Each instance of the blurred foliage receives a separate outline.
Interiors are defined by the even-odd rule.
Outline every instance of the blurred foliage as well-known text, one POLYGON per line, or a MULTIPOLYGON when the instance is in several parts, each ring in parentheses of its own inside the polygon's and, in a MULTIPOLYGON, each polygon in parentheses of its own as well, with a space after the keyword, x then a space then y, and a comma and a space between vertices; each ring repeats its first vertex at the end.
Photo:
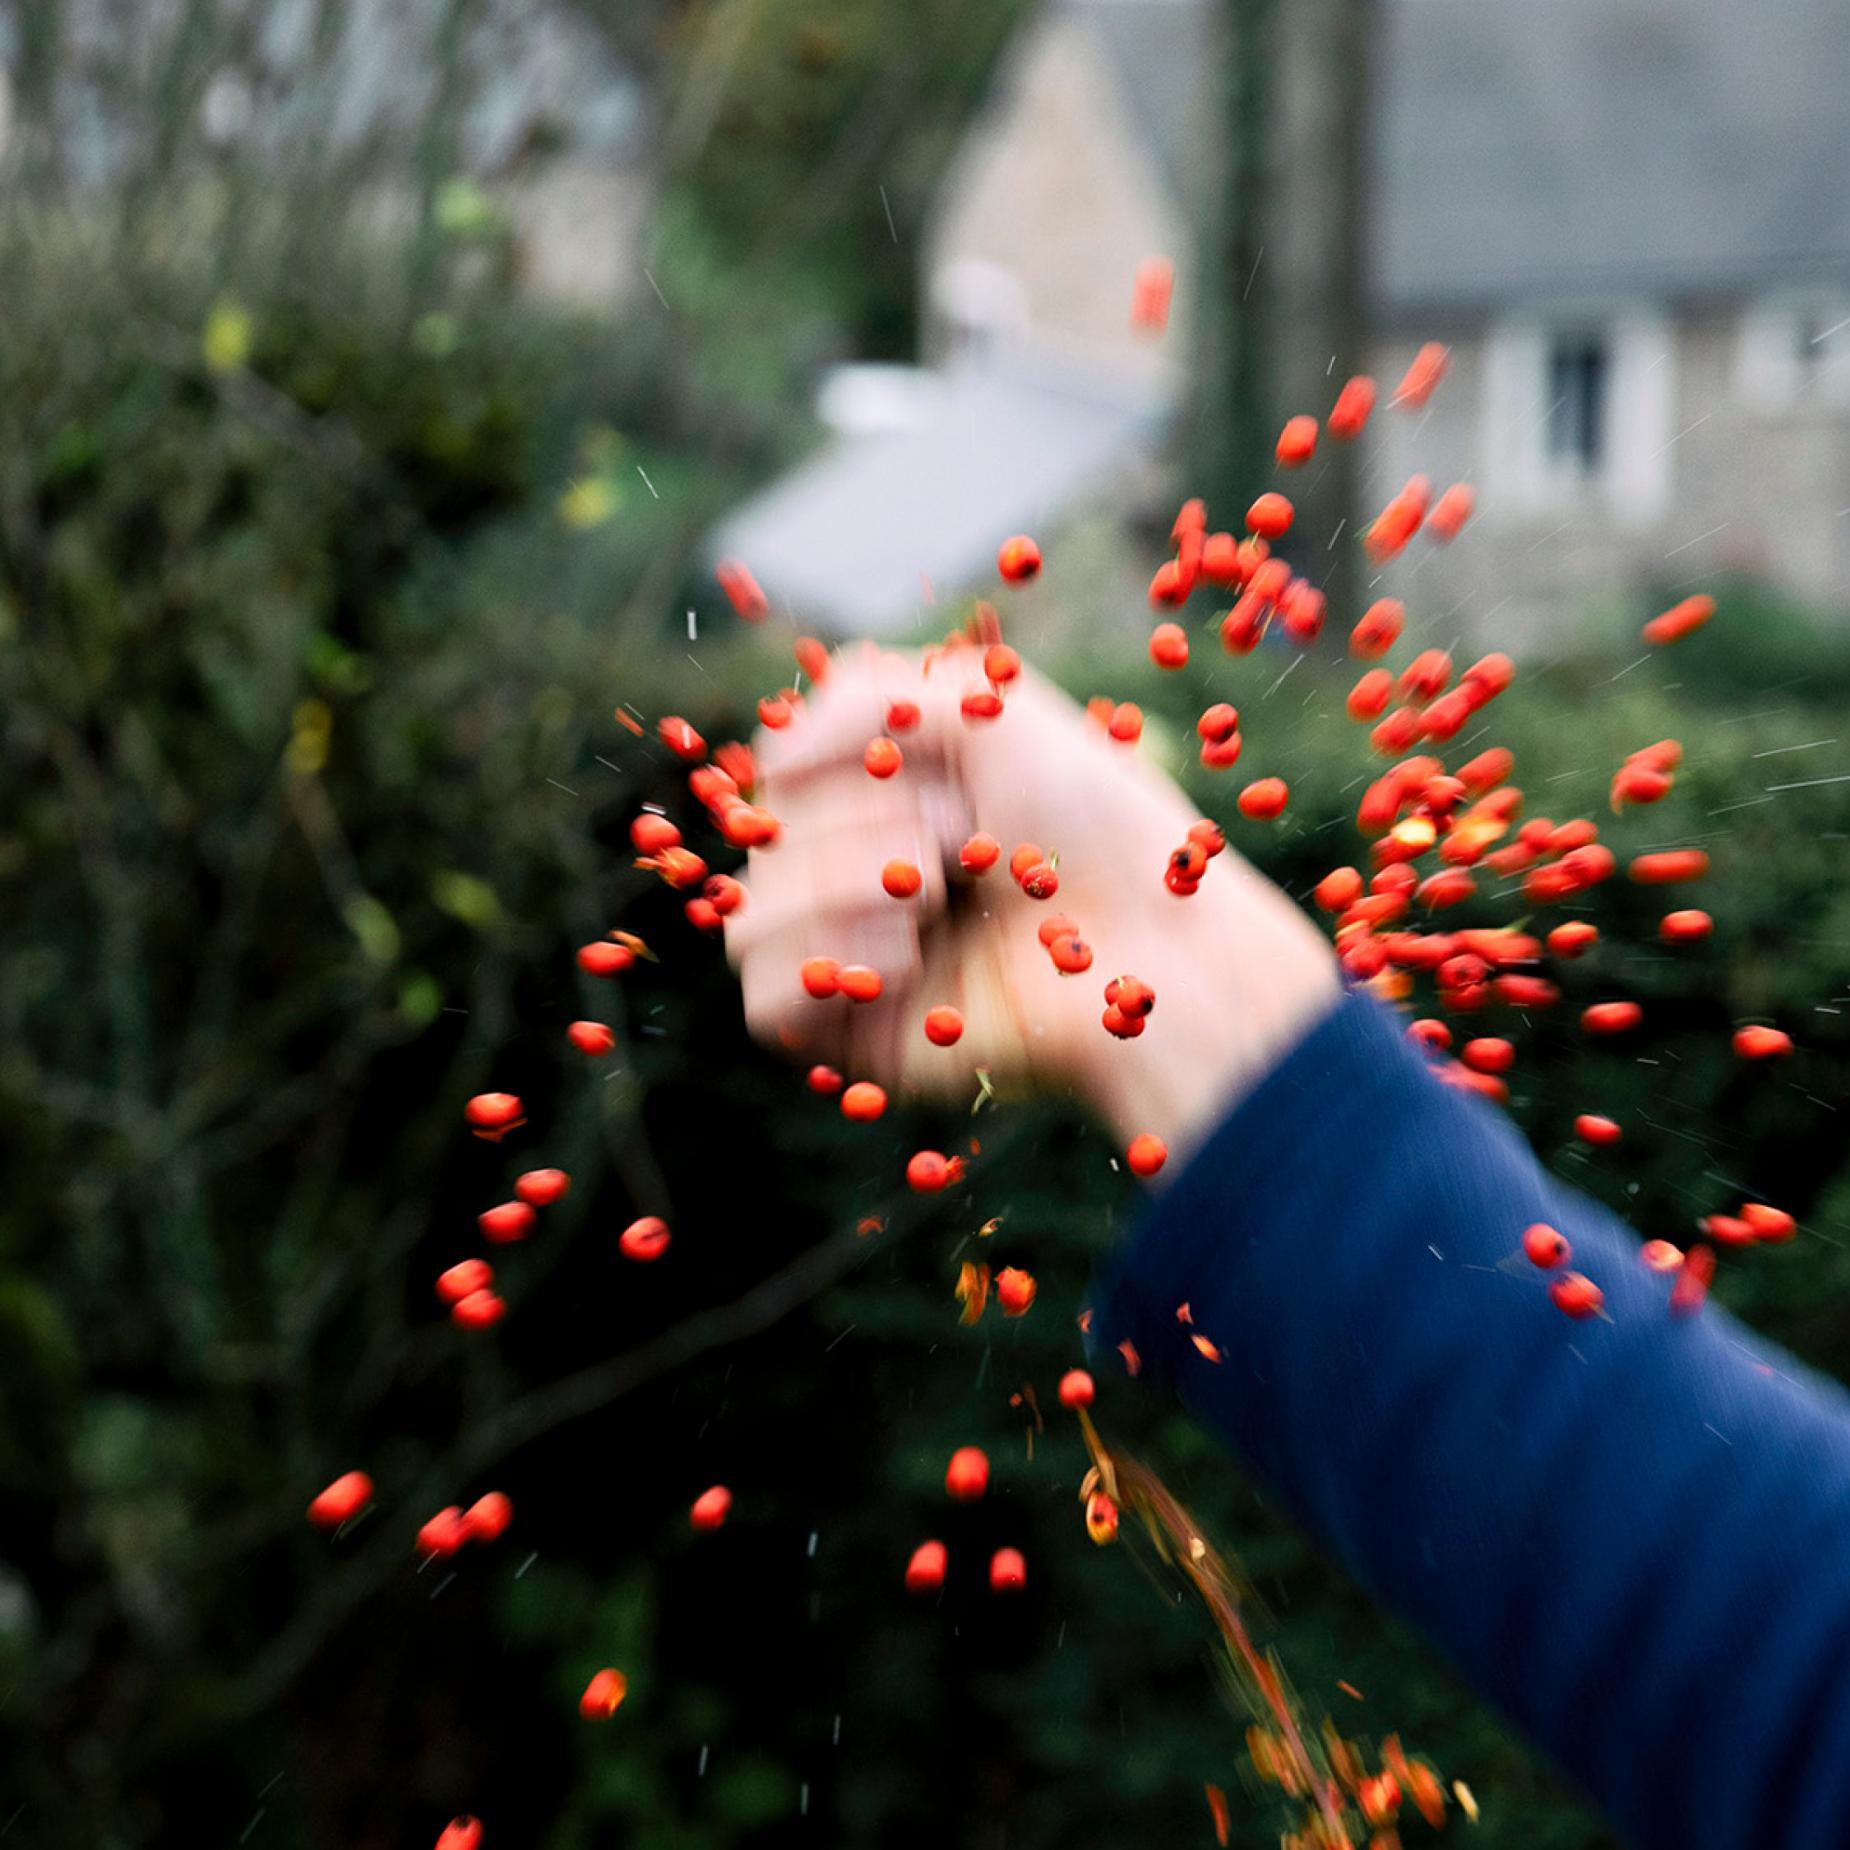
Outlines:
MULTIPOLYGON (((607 9, 611 27, 681 103, 654 227, 670 307, 608 327, 512 300, 468 195, 432 188, 429 241, 404 254, 355 236, 310 247, 279 210, 202 257, 169 234, 105 245, 32 226, 0 314, 0 889, 10 933, 0 984, 0 1392, 0 1771, 12 1843, 422 1845, 454 1810, 482 1813, 495 1843, 674 1845, 1208 1843, 1204 1780, 1230 1788, 1241 1850, 1276 1841, 1277 1810, 1241 1776, 1240 1722, 1216 1697, 1209 1627, 1165 1579, 1083 1539, 1077 1435, 1009 1399, 1076 1362, 1088 1274, 1136 1208, 1100 1134, 1053 1103, 848 1125, 747 1043, 722 958, 626 851, 638 803, 688 810, 669 754, 615 718, 677 712, 720 739, 788 672, 781 635, 742 634, 685 562, 714 509, 794 445, 816 356, 905 349, 923 201, 1012 9, 728 3, 607 9), (436 1271, 480 1246, 470 1220, 535 1162, 570 1168, 575 1185, 530 1244, 493 1253, 512 1313, 492 1338, 455 1332, 429 1292, 436 1271), (420 1573, 411 1538, 428 1514, 494 1487, 517 1506, 507 1538, 420 1573), (1042 1297, 1025 1321, 959 1327, 951 1292, 961 1260, 1030 1265, 1042 1297), (981 1137, 983 1187, 921 1207, 888 1187, 907 1150, 981 1137), (355 1466, 378 1479, 379 1508, 332 1542, 301 1520, 309 1495, 355 1466), (572 945, 619 926, 660 952, 613 987, 575 976, 572 945), (462 1101, 487 1085, 520 1092, 532 1123, 503 1147, 463 1135, 462 1101), (563 1054, 563 1025, 590 1013, 619 1027, 622 1054, 594 1076, 563 1054), (667 1215, 677 1243, 646 1272, 617 1260, 614 1234, 641 1211, 667 1215), (947 1509, 943 1460, 972 1441, 996 1462, 988 1499, 947 1509), (926 1533, 953 1549, 944 1598, 906 1602, 898 1576, 926 1533), (602 1663, 624 1668, 631 1695, 607 1728, 579 1722, 575 1697, 602 1663), (1028 1592, 994 1602, 981 1565, 1002 1542, 1027 1552, 1028 1592), (739 1497, 727 1529, 695 1540, 686 1505, 716 1480, 739 1497)), ((1694 1216, 1761 1192, 1802 1216, 1799 1241, 1728 1266, 1720 1294, 1820 1364, 1845 1372, 1850 1183, 1841 1128, 1850 956, 1840 793, 1796 788, 1850 687, 1840 652, 1743 587, 1708 632, 1633 673, 1593 657, 1519 684, 1493 714, 1538 810, 1594 814, 1625 751, 1674 732, 1690 757, 1672 801, 1609 825, 1621 851, 1701 840, 1714 854, 1712 943, 1671 953, 1652 934, 1660 898, 1616 883, 1587 902, 1609 941, 1567 975, 1568 1003, 1527 1040, 1514 1109, 1546 1157, 1651 1233, 1684 1239, 1694 1216), (1623 993, 1647 1003, 1649 1041, 1586 1050, 1571 1005, 1623 993), (1725 1054, 1726 1027, 1748 1013, 1791 1027, 1802 1051, 1784 1068, 1745 1073, 1725 1054), (1628 1123, 1622 1147, 1592 1162, 1567 1143, 1567 1120, 1593 1104, 1628 1123)), ((1109 1386, 1102 1413, 1242 1559, 1306 1703, 1374 1736, 1395 1728, 1478 1791, 1486 1850, 1586 1850, 1599 1829, 1412 1639, 1358 1596, 1173 1409, 1109 1386)), ((1186 676, 1156 678, 1133 646, 1064 664, 1073 691, 1142 699, 1150 737, 1221 817, 1247 774, 1291 779, 1287 819, 1229 832, 1296 894, 1358 847, 1348 820, 1370 763, 1339 662, 1202 652, 1186 676), (1253 742, 1237 780, 1190 770, 1193 713, 1233 697, 1253 742)), ((1059 556, 1019 607, 1057 636, 1059 556)), ((1462 916, 1496 923, 1522 910, 1505 894, 1462 916)))

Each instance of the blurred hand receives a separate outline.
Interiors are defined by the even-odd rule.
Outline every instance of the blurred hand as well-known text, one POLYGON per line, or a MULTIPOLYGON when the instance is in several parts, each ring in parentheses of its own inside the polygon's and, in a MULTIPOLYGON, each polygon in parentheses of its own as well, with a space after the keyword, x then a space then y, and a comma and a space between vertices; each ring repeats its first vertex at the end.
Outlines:
POLYGON ((1003 1091, 1029 1083, 1073 1092, 1124 1139, 1150 1130, 1181 1156, 1333 1004, 1339 989, 1333 954, 1308 919, 1230 848, 1210 862, 1196 894, 1179 898, 1163 885, 1168 858, 1198 817, 1181 791, 1136 750, 1111 739, 1058 690, 1026 669, 1008 688, 1001 717, 972 723, 959 711, 962 695, 985 688, 980 648, 903 656, 864 645, 840 655, 790 727, 755 740, 764 802, 783 822, 781 841, 749 856, 747 904, 726 923, 752 1032, 793 1056, 838 1065, 847 1079, 974 1098, 978 1067, 1003 1091), (884 981, 877 1001, 812 1000, 798 978, 804 958, 872 965, 884 981), (1127 973, 1151 985, 1157 998, 1141 1038, 1122 1042, 1101 1026, 1106 982, 1127 973), (919 706, 919 725, 895 734, 905 762, 893 778, 872 777, 862 759, 896 699, 919 706), (1056 912, 1070 917, 1095 956, 1084 974, 1061 975, 1036 929, 1056 912), (1026 841, 1057 857, 1058 895, 1031 900, 1009 874, 1009 856, 1026 841), (926 1011, 941 1004, 961 1011, 966 1031, 949 1049, 931 1044, 921 1028, 926 1011), (979 830, 1000 843, 1000 862, 978 878, 963 872, 958 851, 979 830), (883 890, 882 869, 894 858, 914 864, 924 879, 916 897, 896 901, 883 890))

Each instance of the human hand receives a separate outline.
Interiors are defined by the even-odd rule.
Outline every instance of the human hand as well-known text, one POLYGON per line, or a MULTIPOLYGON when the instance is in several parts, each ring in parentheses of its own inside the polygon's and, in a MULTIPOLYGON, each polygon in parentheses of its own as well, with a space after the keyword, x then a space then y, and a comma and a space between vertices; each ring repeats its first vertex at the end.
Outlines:
POLYGON ((780 842, 750 854, 747 904, 726 922, 753 1033, 797 1057, 834 1063, 848 1076, 933 1094, 967 1094, 980 1067, 1000 1090, 1027 1083, 1073 1092, 1125 1139, 1148 1130, 1182 1154, 1334 1003, 1339 986, 1331 950, 1300 910, 1230 848, 1210 861, 1196 893, 1180 898, 1163 885, 1168 858, 1198 818, 1181 791, 1133 748, 1111 739, 1053 685, 1024 668, 995 720, 965 719, 961 696, 987 686, 978 647, 905 656, 864 646, 838 656, 788 729, 756 739, 762 801, 783 823, 780 842), (872 966, 883 987, 870 1003, 806 995, 798 971, 811 956, 872 966), (1157 999, 1141 1037, 1120 1041, 1101 1026, 1105 983, 1127 973, 1152 986, 1157 999), (917 724, 893 733, 905 761, 896 776, 875 778, 862 758, 896 700, 917 705, 917 724), (1095 957, 1085 973, 1063 976, 1037 932, 1056 913, 1070 918, 1095 957), (1026 841, 1057 857, 1058 893, 1035 901, 1010 877, 1009 858, 1026 841), (926 1011, 945 1004, 961 1012, 965 1032, 952 1047, 933 1045, 922 1028, 926 1011), (1000 861, 978 877, 962 870, 958 851, 978 831, 1000 844, 1000 861), (915 897, 889 898, 881 871, 894 858, 917 867, 922 882, 915 897))

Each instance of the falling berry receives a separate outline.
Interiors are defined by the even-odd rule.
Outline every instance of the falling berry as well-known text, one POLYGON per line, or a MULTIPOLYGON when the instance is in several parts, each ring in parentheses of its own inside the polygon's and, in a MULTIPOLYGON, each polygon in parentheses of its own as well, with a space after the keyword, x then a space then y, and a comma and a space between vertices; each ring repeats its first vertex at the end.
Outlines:
POLYGON ((333 1481, 312 1500, 307 1511, 309 1521, 318 1528, 335 1529, 354 1518, 372 1502, 374 1495, 374 1481, 363 1471, 348 1471, 333 1481))

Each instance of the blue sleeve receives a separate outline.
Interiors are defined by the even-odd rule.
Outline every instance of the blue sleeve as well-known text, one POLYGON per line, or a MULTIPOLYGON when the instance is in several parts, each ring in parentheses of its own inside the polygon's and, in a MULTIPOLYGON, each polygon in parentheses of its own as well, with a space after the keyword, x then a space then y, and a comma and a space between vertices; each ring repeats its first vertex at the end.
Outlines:
POLYGON ((1500 1112, 1437 1081, 1379 1004, 1350 995, 1234 1110, 1178 1177, 1123 1253, 1100 1299, 1093 1329, 1107 1348, 1129 1338, 1149 1376, 1169 1383, 1375 1594, 1421 1627, 1477 1687, 1584 1786, 1630 1843, 1647 1850, 1843 1850, 1850 1845, 1850 1397, 1711 1306, 1690 1318, 1670 1315, 1667 1279, 1648 1271, 1631 1230, 1548 1175, 1500 1112), (1539 1219, 1572 1241, 1572 1265, 1604 1288, 1607 1320, 1570 1321, 1550 1303, 1544 1275, 1518 1258, 1522 1229, 1539 1219), (1182 1303, 1225 1360, 1204 1360, 1176 1315, 1182 1303))

